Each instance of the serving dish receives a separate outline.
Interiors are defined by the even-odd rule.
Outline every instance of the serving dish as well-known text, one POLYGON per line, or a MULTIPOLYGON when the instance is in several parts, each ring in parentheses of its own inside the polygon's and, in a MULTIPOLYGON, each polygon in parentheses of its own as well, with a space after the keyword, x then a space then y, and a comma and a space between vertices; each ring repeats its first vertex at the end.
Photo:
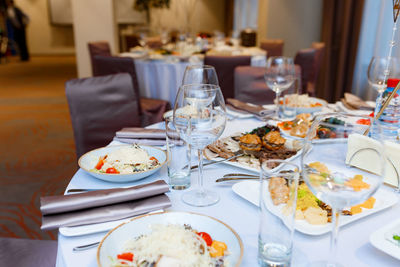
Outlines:
MULTIPOLYGON (((365 209, 361 213, 350 216, 341 216, 339 220, 339 226, 343 226, 375 213, 379 212, 392 206, 397 203, 398 199, 397 195, 392 191, 385 190, 381 188, 373 195, 376 200, 375 204, 373 208, 369 210, 365 209)), ((245 199, 254 205, 259 206, 259 181, 243 181, 233 185, 232 189, 236 194, 245 199)), ((304 220, 296 220, 295 225, 295 229, 298 231, 308 235, 321 235, 330 232, 332 229, 331 224, 329 223, 322 225, 313 225, 304 220)), ((285 222, 285 218, 282 214, 281 210, 282 208, 278 206, 273 206, 272 201, 271 204, 266 206, 270 208, 271 212, 277 215, 285 222)))
POLYGON ((154 147, 150 146, 140 145, 140 147, 147 151, 150 157, 154 157, 158 160, 159 164, 158 166, 152 169, 146 171, 142 171, 129 174, 116 174, 100 173, 93 170, 100 157, 105 155, 112 151, 114 151, 123 147, 127 147, 130 145, 119 145, 115 146, 109 146, 96 149, 92 150, 81 156, 78 162, 79 167, 84 171, 90 175, 94 177, 105 181, 112 182, 119 182, 119 183, 135 181, 146 177, 151 175, 157 171, 165 164, 167 157, 165 152, 159 148, 154 147))
POLYGON ((371 244, 376 248, 389 255, 399 260, 400 260, 400 245, 394 243, 389 240, 390 236, 394 234, 398 234, 400 231, 400 219, 398 219, 394 221, 377 230, 371 234, 369 239, 371 244))
POLYGON ((150 225, 159 224, 177 224, 182 225, 186 224, 199 231, 206 232, 210 234, 215 240, 219 240, 226 243, 230 254, 225 258, 225 262, 229 263, 229 266, 240 266, 243 255, 243 244, 241 239, 237 233, 229 226, 223 222, 210 216, 195 213, 183 212, 163 212, 140 216, 135 218, 128 222, 120 225, 112 230, 104 237, 99 246, 97 252, 97 261, 99 267, 107 267, 111 266, 111 262, 110 257, 115 258, 123 249, 125 242, 132 238, 151 232, 150 225))

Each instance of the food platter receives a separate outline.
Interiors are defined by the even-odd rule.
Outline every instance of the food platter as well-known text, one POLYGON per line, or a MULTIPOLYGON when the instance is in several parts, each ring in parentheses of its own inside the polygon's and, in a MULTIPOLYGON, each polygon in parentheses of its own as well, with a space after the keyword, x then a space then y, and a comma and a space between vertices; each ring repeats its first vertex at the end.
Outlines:
MULTIPOLYGON (((375 213, 379 212, 392 206, 397 203, 398 199, 397 195, 392 191, 386 190, 381 187, 374 195, 376 202, 374 207, 370 210, 365 210, 361 213, 350 216, 341 216, 339 220, 339 226, 343 226, 375 213)), ((259 187, 259 181, 243 181, 233 185, 232 189, 236 194, 245 199, 254 205, 259 206, 259 196, 260 192, 259 187)), ((295 225, 295 230, 303 233, 309 235, 321 235, 330 232, 332 229, 331 224, 329 223, 322 225, 313 225, 304 220, 296 220, 295 225)), ((271 202, 271 205, 266 205, 272 212, 278 216, 285 222, 285 217, 283 216, 281 211, 282 207, 274 207, 271 202)))
MULTIPOLYGON (((248 132, 238 133, 222 138, 212 144, 207 146, 204 152, 205 157, 211 161, 219 161, 239 154, 239 156, 230 161, 224 161, 225 164, 244 169, 253 172, 260 172, 260 160, 275 159, 290 161, 300 156, 302 152, 302 142, 290 138, 286 139, 281 136, 278 128, 267 124, 267 125, 253 129, 250 129, 248 132)), ((280 168, 280 165, 269 166, 273 172, 280 168)))
POLYGON ((119 149, 130 146, 131 145, 118 145, 116 146, 109 146, 96 149, 88 152, 79 158, 78 164, 81 169, 88 174, 94 177, 105 181, 121 183, 135 181, 146 177, 151 175, 160 169, 165 163, 167 158, 166 153, 162 150, 158 148, 150 146, 146 146, 142 145, 140 147, 144 149, 148 153, 149 157, 153 157, 157 159, 159 163, 158 167, 145 171, 140 171, 128 174, 118 174, 100 173, 95 171, 94 169, 100 157, 101 157, 119 149))
POLYGON ((288 95, 288 98, 285 99, 283 98, 280 99, 281 105, 283 105, 283 101, 287 101, 291 99, 292 97, 294 98, 298 98, 296 105, 298 105, 297 107, 293 106, 290 105, 290 102, 285 106, 285 109, 290 111, 291 110, 296 110, 297 115, 298 114, 305 113, 314 113, 322 111, 322 109, 328 105, 328 103, 324 100, 319 98, 311 97, 307 96, 309 95, 298 95, 294 94, 292 95, 288 95))
POLYGON ((400 245, 394 243, 389 240, 390 236, 391 236, 396 233, 400 232, 400 219, 398 219, 377 230, 373 233, 370 236, 370 242, 373 246, 387 254, 399 260, 400 260, 400 245))
POLYGON ((116 257, 122 251, 125 244, 128 239, 138 237, 138 236, 148 234, 151 230, 150 226, 156 224, 161 224, 166 225, 170 224, 189 225, 194 229, 208 233, 216 240, 220 240, 227 244, 229 253, 224 260, 230 266, 240 266, 243 255, 243 244, 241 239, 237 233, 229 226, 223 222, 209 216, 195 213, 183 212, 161 212, 137 217, 126 223, 120 225, 112 230, 104 237, 99 246, 97 252, 97 258, 98 266, 103 267, 111 267, 111 259, 116 257))

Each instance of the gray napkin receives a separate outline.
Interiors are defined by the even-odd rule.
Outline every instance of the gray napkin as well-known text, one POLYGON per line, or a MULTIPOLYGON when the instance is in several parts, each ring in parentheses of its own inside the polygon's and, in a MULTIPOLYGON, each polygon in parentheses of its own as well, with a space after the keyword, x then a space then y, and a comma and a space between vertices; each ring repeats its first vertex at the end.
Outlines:
MULTIPOLYGON (((153 129, 134 127, 127 127, 129 128, 124 128, 117 132, 114 140, 124 143, 131 144, 138 144, 156 146, 162 146, 166 144, 166 131, 161 129, 153 129)), ((179 138, 179 136, 176 137, 179 138)))
POLYGON ((115 220, 164 208, 171 206, 169 198, 162 194, 170 190, 167 183, 164 180, 159 180, 152 183, 125 188, 121 188, 92 191, 84 193, 70 195, 56 196, 49 196, 41 198, 42 226, 43 231, 63 226, 81 225, 115 220))
POLYGON ((74 226, 91 224, 104 222, 118 220, 147 213, 153 211, 167 208, 171 206, 170 200, 164 193, 159 195, 139 200, 110 205, 70 212, 43 216, 41 230, 49 230, 56 229, 63 226, 74 226))

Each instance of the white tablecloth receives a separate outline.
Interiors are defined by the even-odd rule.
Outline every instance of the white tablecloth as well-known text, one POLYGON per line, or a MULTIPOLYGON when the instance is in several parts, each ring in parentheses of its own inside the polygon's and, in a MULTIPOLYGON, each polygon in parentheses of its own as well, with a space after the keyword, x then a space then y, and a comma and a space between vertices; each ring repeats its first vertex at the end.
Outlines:
MULTIPOLYGON (((186 205, 180 199, 182 191, 172 191, 168 193, 173 205, 169 210, 189 211, 207 214, 225 222, 238 232, 244 244, 244 254, 242 266, 257 266, 258 208, 251 204, 234 193, 231 189, 231 183, 223 183, 217 184, 213 181, 229 172, 245 172, 240 169, 222 164, 206 167, 205 172, 205 185, 220 193, 221 200, 214 206, 198 208, 186 205)), ((395 206, 352 223, 341 228, 339 233, 338 260, 346 266, 380 266, 400 266, 400 262, 388 255, 374 248, 369 242, 369 237, 371 233, 400 217, 400 205, 398 202, 395 206)), ((97 266, 95 248, 80 252, 72 252, 73 247, 99 241, 103 238, 106 232, 77 237, 65 237, 59 234, 58 245, 57 267, 66 266, 70 267, 81 266, 97 266)), ((293 266, 307 266, 310 262, 329 258, 329 234, 318 236, 310 236, 297 232, 294 236, 293 266)), ((67 188, 107 188, 146 183, 159 179, 167 179, 166 167, 162 168, 159 172, 140 181, 126 184, 118 184, 105 182, 92 177, 80 170, 73 177, 67 188)), ((254 119, 243 120, 229 121, 224 135, 228 135, 238 131, 250 129, 264 124, 254 119)), ((197 172, 192 172, 192 184, 197 180, 197 172)), ((384 186, 386 191, 394 190, 384 186)))
MULTIPOLYGON (((147 60, 136 58, 135 61, 135 65, 140 93, 142 97, 162 99, 169 101, 172 106, 175 101, 176 94, 182 82, 184 72, 186 67, 190 64, 194 64, 195 63, 181 62, 174 63, 163 60, 147 60)), ((253 66, 265 66, 266 62, 266 57, 257 55, 252 57, 251 64, 253 66)), ((120 56, 129 56, 129 53, 124 53, 120 56)), ((197 64, 203 64, 201 59, 197 64)))

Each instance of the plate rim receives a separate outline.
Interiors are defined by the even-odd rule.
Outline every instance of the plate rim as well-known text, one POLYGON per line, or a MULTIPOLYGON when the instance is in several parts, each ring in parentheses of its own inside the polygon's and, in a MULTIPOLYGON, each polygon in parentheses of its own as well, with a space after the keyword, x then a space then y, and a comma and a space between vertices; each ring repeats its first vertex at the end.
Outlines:
POLYGON ((133 221, 146 217, 165 214, 170 213, 181 213, 206 217, 216 221, 222 224, 230 230, 235 236, 239 243, 240 249, 240 253, 238 261, 235 267, 239 267, 241 264, 243 258, 244 250, 243 246, 243 242, 239 235, 234 229, 224 222, 214 217, 207 215, 194 212, 180 211, 162 211, 164 212, 160 212, 154 213, 141 215, 131 219, 129 221, 125 222, 124 222, 110 230, 103 238, 100 242, 97 248, 96 256, 98 267, 102 267, 101 263, 100 262, 100 250, 104 242, 109 235, 116 230, 124 225, 132 222, 133 221))
MULTIPOLYGON (((111 177, 117 175, 120 177, 124 177, 143 173, 150 171, 155 171, 162 167, 167 161, 167 155, 165 151, 160 148, 152 146, 146 145, 141 145, 139 144, 140 147, 147 147, 158 150, 164 153, 165 157, 165 158, 164 162, 157 167, 153 169, 149 170, 126 174, 113 174, 101 173, 97 173, 95 174, 99 174, 111 177)), ((88 173, 96 173, 87 169, 83 167, 82 168, 81 162, 83 158, 87 156, 91 153, 95 151, 108 148, 111 148, 128 147, 133 145, 126 144, 124 145, 113 145, 97 148, 87 152, 80 157, 78 161, 78 165, 80 168, 88 173)), ((94 177, 96 176, 91 175, 94 177)))
MULTIPOLYGON (((376 244, 376 241, 379 241, 385 233, 385 232, 389 230, 396 225, 400 224, 400 218, 397 219, 381 227, 369 235, 369 242, 373 247, 394 258, 398 260, 400 260, 400 255, 398 256, 391 254, 393 253, 388 252, 383 248, 376 244)), ((395 245, 391 243, 383 238, 384 240, 393 246, 395 246, 395 245)), ((400 250, 400 246, 398 249, 400 250)))
MULTIPOLYGON (((342 227, 352 223, 358 220, 369 216, 369 215, 377 213, 387 209, 399 202, 399 200, 395 194, 394 196, 394 192, 389 192, 393 194, 392 195, 396 200, 394 203, 378 210, 356 219, 349 222, 344 222, 346 223, 342 224, 339 223, 339 227, 342 227)), ((235 183, 232 187, 232 191, 237 195, 254 205, 258 207, 260 206, 256 204, 255 204, 247 198, 236 192, 237 189, 233 189, 236 188, 241 184, 245 184, 250 183, 256 184, 256 182, 258 187, 259 185, 259 181, 240 181, 242 182, 235 183)), ((310 233, 309 231, 305 231, 301 230, 297 227, 296 226, 296 222, 294 228, 294 229, 299 232, 307 235, 316 236, 322 235, 330 232, 331 231, 331 227, 325 231, 325 230, 321 232, 321 231, 310 233)), ((383 188, 381 186, 375 193, 379 191, 379 190, 383 188)), ((384 200, 387 201, 387 199, 384 200)))

